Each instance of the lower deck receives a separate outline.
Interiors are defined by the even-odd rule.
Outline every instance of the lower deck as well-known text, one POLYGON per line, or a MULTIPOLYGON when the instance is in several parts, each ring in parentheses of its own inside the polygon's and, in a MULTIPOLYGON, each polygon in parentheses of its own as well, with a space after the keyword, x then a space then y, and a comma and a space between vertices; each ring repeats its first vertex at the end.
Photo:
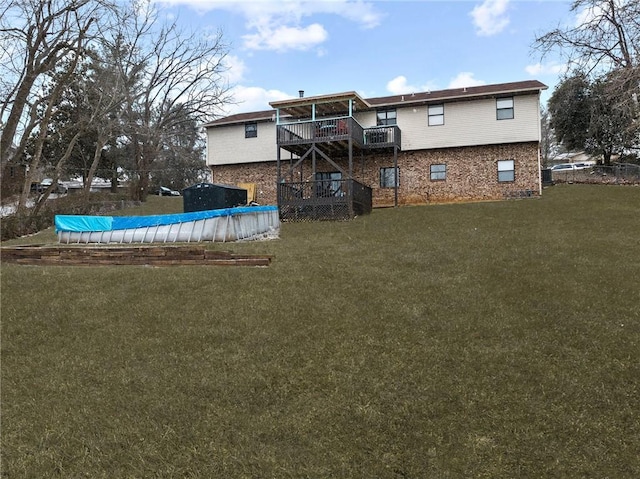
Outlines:
POLYGON ((372 206, 371 188, 351 179, 340 180, 336 179, 321 180, 300 182, 284 182, 279 184, 278 193, 278 203, 281 221, 347 220, 371 212, 372 206))

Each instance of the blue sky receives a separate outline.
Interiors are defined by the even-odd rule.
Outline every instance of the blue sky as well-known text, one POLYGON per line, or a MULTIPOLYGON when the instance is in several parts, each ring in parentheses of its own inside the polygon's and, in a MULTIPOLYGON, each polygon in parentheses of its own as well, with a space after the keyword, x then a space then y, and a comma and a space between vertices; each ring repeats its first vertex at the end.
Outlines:
POLYGON ((543 96, 545 103, 565 68, 558 56, 541 57, 531 49, 535 36, 561 25, 574 25, 575 15, 570 12, 571 1, 487 0, 466 1, 322 0, 168 0, 155 3, 159 12, 205 35, 220 28, 230 48, 227 58, 228 76, 237 104, 229 107, 227 114, 269 109, 269 101, 298 97, 298 90, 304 90, 306 96, 356 90, 363 98, 477 85, 536 79, 550 86, 543 96))

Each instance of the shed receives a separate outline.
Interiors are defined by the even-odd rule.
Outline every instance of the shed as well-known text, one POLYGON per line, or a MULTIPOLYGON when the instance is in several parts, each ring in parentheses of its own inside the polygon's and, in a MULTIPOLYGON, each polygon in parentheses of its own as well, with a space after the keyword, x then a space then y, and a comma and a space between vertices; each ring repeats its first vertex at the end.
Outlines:
POLYGON ((185 213, 243 206, 247 204, 247 190, 235 186, 209 183, 200 183, 188 187, 182 190, 183 198, 183 208, 185 213))

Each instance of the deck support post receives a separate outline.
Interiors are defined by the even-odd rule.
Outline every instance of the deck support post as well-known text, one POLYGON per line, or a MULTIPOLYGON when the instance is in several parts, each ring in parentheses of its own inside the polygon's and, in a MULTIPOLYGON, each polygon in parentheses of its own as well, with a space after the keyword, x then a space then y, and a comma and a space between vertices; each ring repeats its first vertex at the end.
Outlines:
POLYGON ((394 207, 398 207, 398 189, 399 185, 398 158, 398 150, 397 145, 394 145, 394 207))

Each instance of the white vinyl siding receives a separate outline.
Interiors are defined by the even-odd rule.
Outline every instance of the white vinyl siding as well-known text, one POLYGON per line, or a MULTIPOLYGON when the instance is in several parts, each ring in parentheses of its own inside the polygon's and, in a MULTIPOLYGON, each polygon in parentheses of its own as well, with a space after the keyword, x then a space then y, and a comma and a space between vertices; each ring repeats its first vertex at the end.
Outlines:
MULTIPOLYGON (((397 106, 397 126, 401 130, 402 140, 401 149, 405 151, 428 149, 539 141, 540 132, 539 123, 539 95, 533 94, 513 96, 514 118, 508 121, 496 120, 496 98, 490 98, 475 100, 444 102, 445 123, 436 127, 428 127, 429 115, 427 105, 415 106, 397 106)), ((250 163, 266 161, 276 161, 276 123, 271 121, 258 121, 258 137, 245 139, 244 123, 207 128, 208 146, 207 165, 216 165, 250 163)), ((376 110, 357 111, 354 116, 363 128, 376 127, 376 110)), ((282 159, 289 159, 290 153, 282 150, 282 159)))
MULTIPOLYGON (((257 123, 258 135, 252 138, 245 138, 245 123, 212 127, 207 128, 207 165, 217 165, 249 163, 267 161, 275 161, 277 152, 275 122, 265 121, 257 123)), ((290 153, 286 152, 282 154, 284 158, 289 158, 290 153)))
POLYGON ((479 100, 445 103, 446 119, 445 124, 434 128, 428 128, 428 108, 424 106, 397 108, 398 126, 402 131, 402 147, 403 151, 424 149, 535 141, 539 141, 539 104, 538 95, 513 96, 514 110, 514 119, 507 121, 496 120, 496 100, 492 98, 479 100))

